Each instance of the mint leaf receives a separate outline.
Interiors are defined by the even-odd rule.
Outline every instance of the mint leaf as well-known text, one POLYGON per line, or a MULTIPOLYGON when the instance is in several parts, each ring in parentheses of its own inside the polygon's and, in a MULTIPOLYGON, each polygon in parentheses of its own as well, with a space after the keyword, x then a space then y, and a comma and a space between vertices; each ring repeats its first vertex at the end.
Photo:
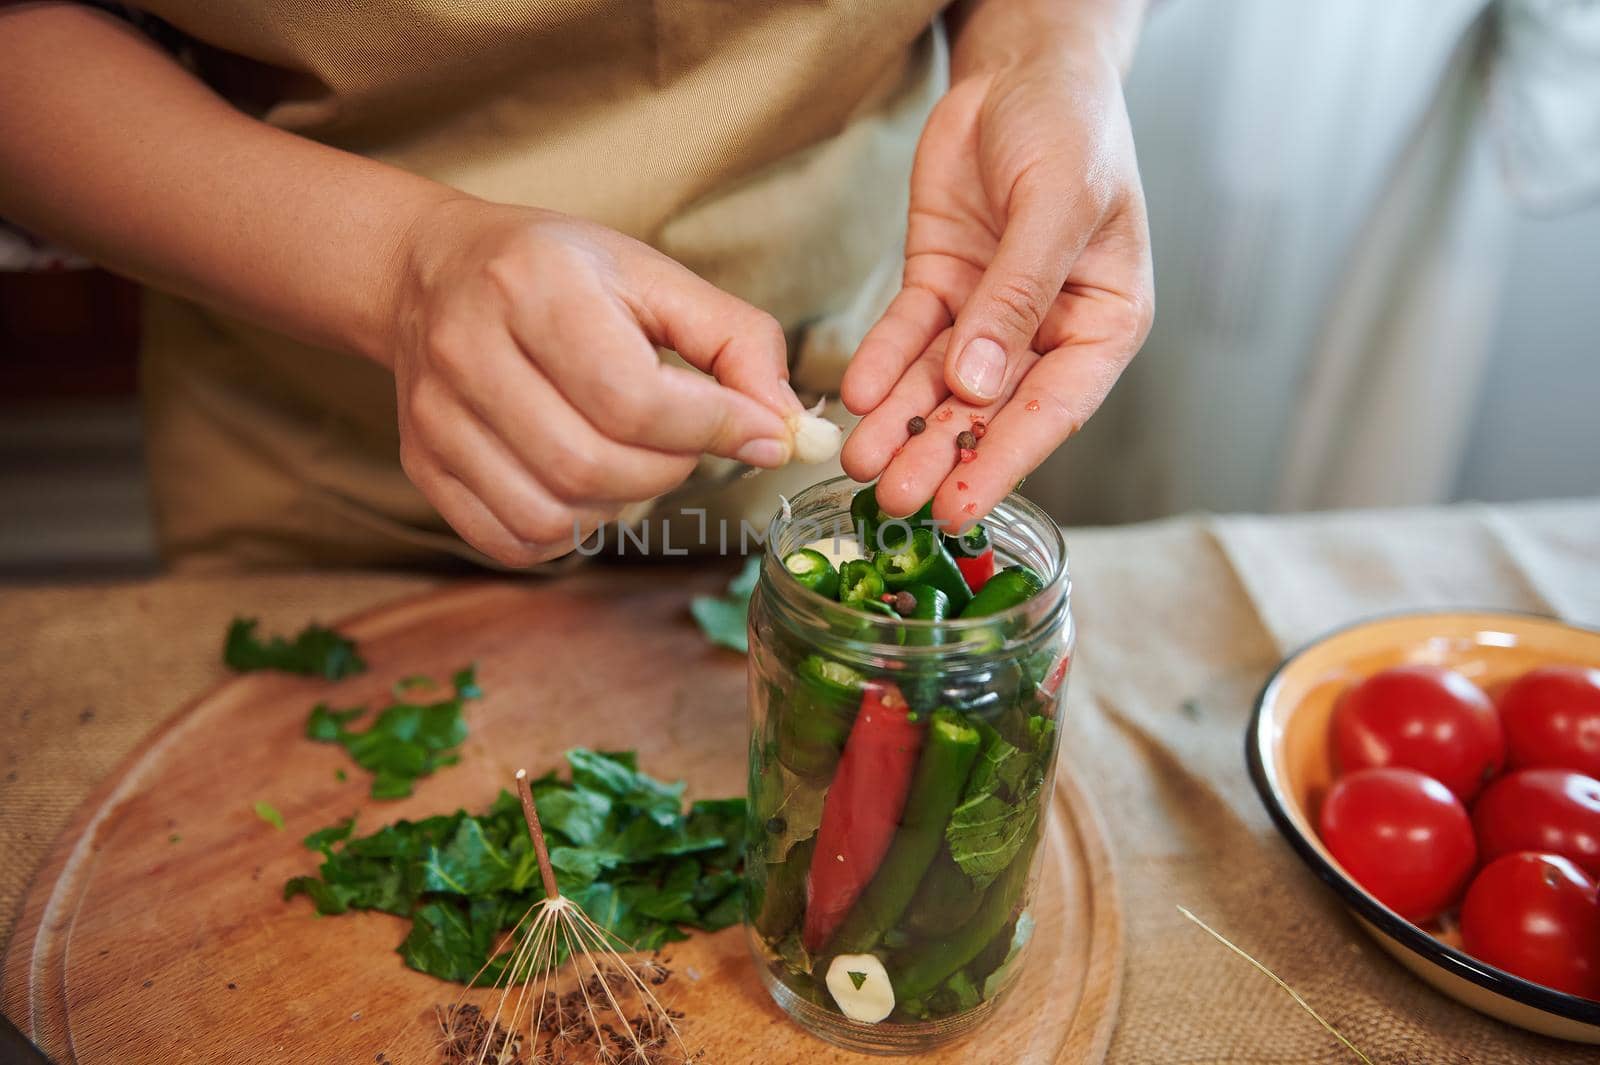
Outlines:
POLYGON ((309 850, 326 852, 333 843, 348 839, 354 828, 356 816, 352 815, 336 825, 330 826, 307 835, 302 841, 304 846, 309 850))
POLYGON ((1024 751, 991 731, 983 752, 968 778, 960 804, 953 810, 945 833, 951 857, 980 888, 987 887, 1011 862, 1032 837, 1037 823, 1044 772, 1043 757, 1049 750, 1049 732, 1033 729, 1036 751, 1024 751))
POLYGON ((366 664, 357 653, 355 643, 333 630, 313 623, 307 626, 291 641, 275 635, 264 641, 255 635, 258 619, 237 617, 230 624, 224 643, 223 662, 237 672, 272 670, 335 680, 365 672, 366 664))
POLYGON ((749 557, 740 572, 730 583, 725 597, 697 596, 691 602, 689 609, 705 636, 713 643, 743 653, 748 653, 747 622, 749 603, 759 575, 761 557, 757 555, 749 557))
MULTIPOLYGON (((454 675, 455 696, 431 703, 407 703, 402 697, 381 711, 368 729, 357 731, 347 726, 366 712, 364 706, 339 711, 319 703, 309 714, 305 734, 310 740, 341 745, 358 765, 373 774, 371 796, 378 799, 398 799, 412 794, 414 781, 458 761, 456 749, 469 734, 463 715, 464 700, 482 696, 473 670, 470 666, 454 675)), ((413 690, 419 685, 408 682, 401 690, 413 690)))
POLYGON ((285 822, 281 813, 270 803, 260 799, 253 806, 254 811, 260 819, 272 825, 275 829, 282 831, 285 827, 285 822))
MULTIPOLYGON (((681 784, 665 784, 640 772, 633 752, 568 751, 569 780, 547 775, 531 785, 549 843, 559 889, 613 936, 644 951, 686 937, 685 928, 716 930, 739 922, 743 912, 743 799, 701 800, 684 809, 681 784)), ((504 790, 487 809, 474 817, 465 811, 388 825, 366 836, 355 836, 349 819, 306 837, 306 845, 323 856, 317 875, 296 877, 284 884, 284 898, 307 896, 319 914, 333 915, 355 910, 377 910, 409 919, 411 928, 397 949, 410 967, 448 980, 467 981, 485 964, 495 943, 544 893, 518 800, 504 790)), ((503 960, 483 974, 490 981, 503 974, 503 960)))

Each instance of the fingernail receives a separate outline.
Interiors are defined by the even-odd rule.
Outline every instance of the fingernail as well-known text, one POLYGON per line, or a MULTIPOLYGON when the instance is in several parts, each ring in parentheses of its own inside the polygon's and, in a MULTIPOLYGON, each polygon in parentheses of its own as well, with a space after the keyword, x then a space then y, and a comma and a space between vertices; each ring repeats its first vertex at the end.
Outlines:
POLYGON ((761 467, 776 467, 784 464, 788 458, 789 443, 778 439, 765 438, 749 441, 736 452, 735 459, 749 465, 761 467))
POLYGON ((979 337, 969 342, 959 355, 956 365, 956 376, 964 387, 975 396, 985 399, 991 399, 998 396, 1004 376, 1006 364, 1006 354, 999 344, 989 338, 979 337))

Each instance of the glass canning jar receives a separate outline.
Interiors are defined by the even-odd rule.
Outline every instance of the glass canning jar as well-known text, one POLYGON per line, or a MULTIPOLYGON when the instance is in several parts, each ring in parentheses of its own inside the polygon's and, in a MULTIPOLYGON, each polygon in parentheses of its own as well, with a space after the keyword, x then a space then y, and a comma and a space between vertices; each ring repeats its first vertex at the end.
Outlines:
MULTIPOLYGON (((783 565, 788 553, 810 545, 833 555, 855 544, 849 506, 858 484, 841 477, 805 489, 771 523, 749 615, 749 832, 746 927, 762 980, 778 1004, 809 1032, 839 1045, 866 1052, 911 1053, 963 1036, 984 1022, 1027 958, 1033 881, 1039 867, 1059 738, 1057 723, 1074 641, 1065 546, 1058 526, 1032 503, 1013 493, 984 522, 999 565, 1022 564, 1042 578, 1042 588, 1028 600, 989 616, 933 622, 856 610, 803 587, 783 565)), ((874 537, 904 538, 905 526, 874 537)))

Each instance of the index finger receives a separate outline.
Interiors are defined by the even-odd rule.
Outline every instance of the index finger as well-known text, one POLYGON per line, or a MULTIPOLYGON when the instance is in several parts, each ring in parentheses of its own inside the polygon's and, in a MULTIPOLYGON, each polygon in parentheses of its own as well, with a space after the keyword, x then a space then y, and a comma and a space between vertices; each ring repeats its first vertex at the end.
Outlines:
POLYGON ((1128 362, 1128 357, 1108 344, 1070 346, 1053 350, 1033 366, 1004 407, 988 421, 986 433, 972 461, 958 465, 936 491, 933 506, 934 517, 949 523, 947 528, 960 531, 985 516, 1069 437, 1078 431, 1104 399, 1128 362))
POLYGON ((779 323, 769 314, 719 288, 658 252, 628 263, 624 268, 631 282, 623 294, 652 341, 676 351, 690 365, 713 376, 722 385, 756 401, 782 418, 805 409, 790 386, 786 339, 779 323))

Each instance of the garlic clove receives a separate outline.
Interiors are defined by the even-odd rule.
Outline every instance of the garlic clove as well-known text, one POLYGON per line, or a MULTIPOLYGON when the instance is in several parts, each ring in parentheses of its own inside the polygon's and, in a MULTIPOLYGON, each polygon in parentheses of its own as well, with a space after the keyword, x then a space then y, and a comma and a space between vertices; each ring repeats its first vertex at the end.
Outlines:
POLYGON ((844 432, 840 427, 819 415, 827 403, 824 398, 808 411, 788 415, 785 420, 794 442, 792 460, 807 464, 813 464, 827 461, 839 452, 844 432))
POLYGON ((878 1023, 889 1016, 895 1005, 894 992, 885 968, 876 956, 869 954, 835 956, 829 967, 826 977, 826 986, 843 1014, 852 1020, 867 1023, 878 1023))

